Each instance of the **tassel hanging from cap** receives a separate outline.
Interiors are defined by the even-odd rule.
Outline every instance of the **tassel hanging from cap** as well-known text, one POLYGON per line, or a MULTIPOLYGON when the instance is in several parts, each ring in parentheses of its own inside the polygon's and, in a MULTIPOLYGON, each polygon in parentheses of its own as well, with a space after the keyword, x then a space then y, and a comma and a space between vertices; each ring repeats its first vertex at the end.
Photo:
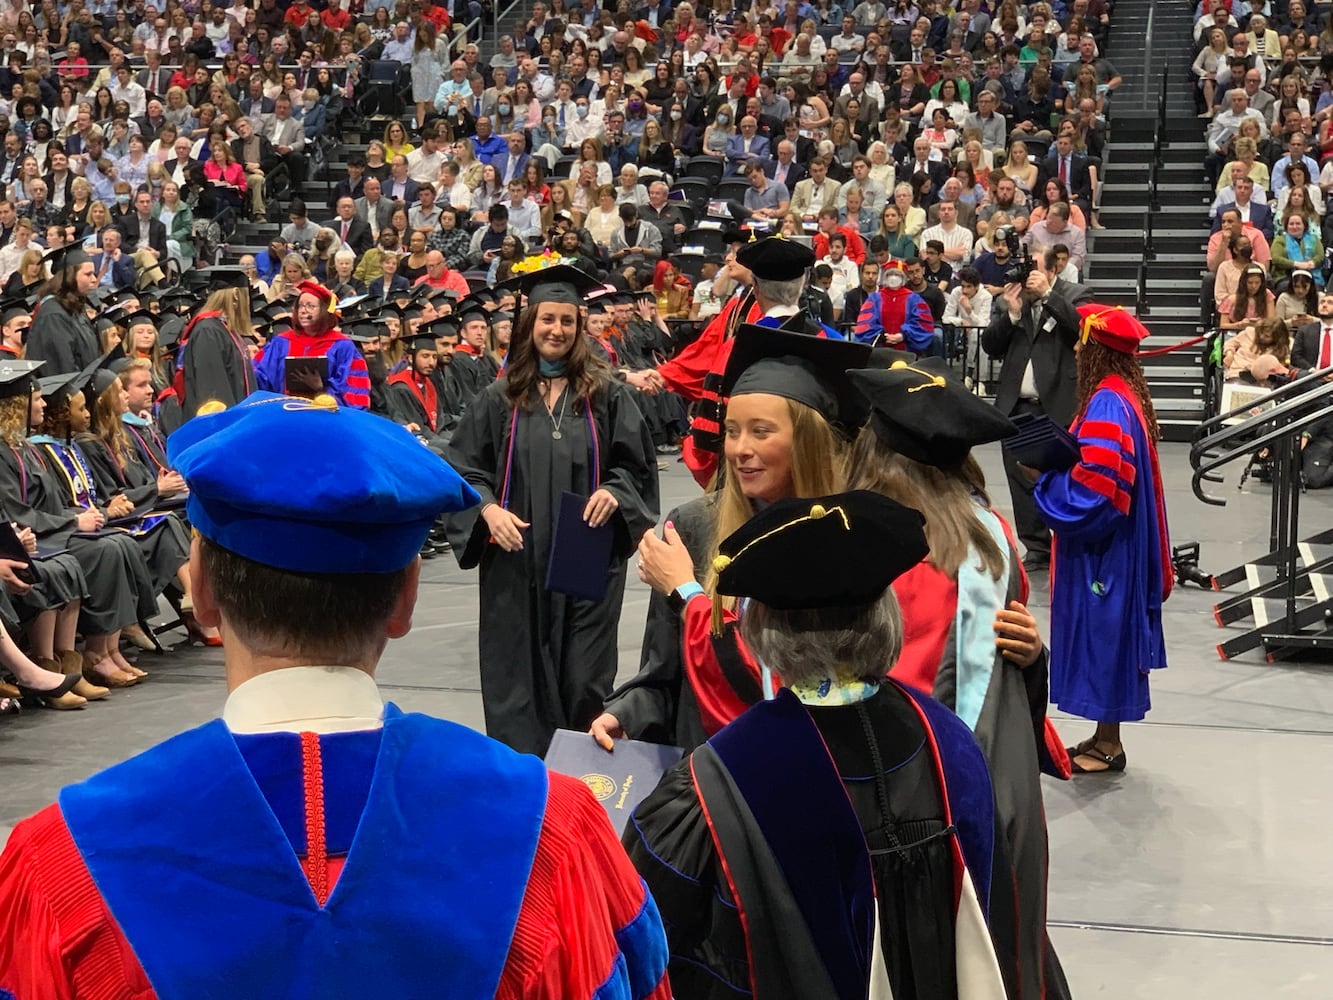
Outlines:
MULTIPOLYGON (((711 597, 711 632, 714 637, 720 637, 723 633, 724 626, 723 619, 723 597, 715 591, 711 597)), ((715 575, 721 574, 731 563, 731 558, 725 555, 718 555, 713 559, 712 566, 715 575)))

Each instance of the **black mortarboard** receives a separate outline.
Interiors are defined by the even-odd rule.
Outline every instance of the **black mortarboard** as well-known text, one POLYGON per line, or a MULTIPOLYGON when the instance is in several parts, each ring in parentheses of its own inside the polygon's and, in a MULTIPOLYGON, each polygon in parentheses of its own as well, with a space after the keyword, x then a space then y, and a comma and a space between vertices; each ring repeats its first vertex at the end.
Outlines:
POLYGON ((12 360, 0 361, 0 399, 21 396, 29 393, 38 386, 36 372, 44 365, 43 361, 12 360))
POLYGON ((89 373, 85 370, 43 377, 37 381, 49 409, 52 409, 64 403, 76 392, 80 391, 88 383, 89 373))
POLYGON ((909 364, 900 360, 887 370, 860 369, 846 373, 871 406, 870 425, 882 443, 910 459, 933 466, 946 467, 960 464, 973 447, 1010 436, 1019 429, 993 405, 974 395, 955 379, 942 359, 928 358, 909 364))
POLYGON ((118 342, 103 356, 84 369, 84 374, 90 376, 91 399, 94 400, 107 390, 119 376, 118 362, 126 358, 122 345, 118 342))
POLYGON ((410 319, 419 319, 423 315, 424 309, 418 304, 412 303, 397 309, 400 319, 400 323, 406 324, 410 319))
POLYGON ((99 286, 91 290, 86 297, 93 305, 100 307, 106 306, 111 300, 115 293, 115 289, 110 286, 99 286))
POLYGON ((737 330, 724 376, 721 395, 726 398, 755 393, 771 394, 799 402, 817 411, 829 421, 851 429, 864 423, 867 410, 865 402, 845 375, 848 369, 863 367, 872 352, 868 345, 829 339, 754 325, 743 325, 737 330))
POLYGON ((81 243, 73 243, 63 247, 51 250, 44 254, 42 260, 44 264, 48 264, 53 274, 62 269, 76 269, 84 263, 90 263, 91 259, 84 250, 81 243))
POLYGON ((404 340, 405 348, 409 351, 414 352, 420 350, 427 350, 434 351, 437 349, 435 336, 420 329, 414 334, 404 340))
POLYGON ((11 310, 20 309, 30 314, 40 297, 39 287, 28 286, 33 287, 33 291, 4 298, 0 303, 0 310, 7 316, 11 310))
POLYGON ((736 260, 760 279, 779 281, 792 280, 803 276, 816 260, 814 253, 809 247, 778 235, 745 244, 736 252, 736 260))
POLYGON ((571 265, 560 264, 521 275, 519 283, 530 305, 545 302, 582 305, 586 294, 602 284, 600 280, 571 265))
POLYGON ((158 343, 163 349, 170 350, 178 344, 186 322, 185 316, 179 315, 170 315, 162 318, 158 325, 158 343))
POLYGON ((406 341, 413 336, 425 335, 431 338, 433 348, 434 338, 443 337, 457 337, 459 333, 459 318, 452 316, 438 318, 418 328, 417 334, 402 338, 406 341))
POLYGON ((608 312, 608 304, 606 298, 598 298, 588 302, 587 308, 590 315, 603 314, 608 312))
POLYGON ((129 313, 124 318, 127 327, 131 328, 136 325, 148 324, 157 327, 158 323, 158 316, 147 309, 140 308, 129 313))
POLYGON ((231 287, 246 289, 251 288, 249 272, 241 267, 232 265, 221 265, 209 267, 193 269, 185 273, 183 282, 199 291, 209 292, 231 287))
POLYGON ((485 322, 489 322, 491 314, 474 294, 459 302, 452 314, 459 322, 464 323, 480 320, 485 322))
POLYGON ((372 323, 360 323, 344 330, 344 334, 352 341, 358 343, 366 343, 378 339, 381 335, 381 331, 372 323))
POLYGON ((928 553, 922 514, 876 492, 860 490, 818 498, 791 498, 777 501, 756 514, 721 542, 713 566, 717 574, 717 592, 722 595, 748 598, 776 610, 855 608, 875 602, 897 577, 920 562, 928 553))
POLYGON ((512 322, 514 318, 512 313, 502 310, 496 310, 489 315, 492 323, 512 322))
POLYGON ((21 304, 19 305, 9 305, 0 307, 0 325, 7 324, 16 318, 30 315, 32 311, 30 307, 21 304))

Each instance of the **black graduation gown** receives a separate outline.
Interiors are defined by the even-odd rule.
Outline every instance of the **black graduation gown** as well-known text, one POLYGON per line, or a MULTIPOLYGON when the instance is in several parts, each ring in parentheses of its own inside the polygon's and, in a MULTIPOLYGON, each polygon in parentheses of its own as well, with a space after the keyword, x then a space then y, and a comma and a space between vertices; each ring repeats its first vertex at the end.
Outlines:
MULTIPOLYGON (((956 996, 953 856, 944 818, 947 814, 924 727, 906 696, 892 685, 884 685, 878 693, 860 704, 807 708, 824 740, 869 846, 882 943, 894 1000, 950 1000, 956 996)), ((656 901, 667 932, 670 955, 669 973, 676 995, 697 1000, 727 1000, 750 995, 751 973, 745 928, 695 786, 695 771, 708 766, 712 757, 684 758, 639 806, 624 833, 624 845, 656 901)), ((811 982, 789 982, 765 994, 765 1000, 827 996, 811 982)), ((751 914, 750 940, 757 944, 777 929, 764 925, 778 918, 776 913, 751 914)), ((728 857, 732 876, 741 880, 759 872, 746 858, 728 857)), ((743 802, 736 817, 714 816, 714 823, 743 822, 743 802)), ((756 961, 775 965, 773 956, 756 953, 756 961)), ((810 858, 808 863, 816 868, 835 859, 810 858)), ((788 967, 796 978, 816 970, 788 967)), ((782 892, 770 884, 762 892, 782 892)))
POLYGON ((471 354, 461 348, 455 350, 448 368, 448 379, 453 382, 456 396, 464 410, 490 385, 495 381, 495 369, 488 358, 471 354))
MULTIPOLYGON (((640 672, 615 690, 606 701, 605 710, 616 717, 630 738, 679 746, 688 751, 705 741, 706 735, 690 685, 686 679, 682 655, 682 624, 680 616, 662 595, 654 591, 650 598, 641 650, 640 672)), ((706 579, 716 525, 718 494, 706 494, 677 508, 667 515, 693 559, 696 581, 706 579)), ((757 699, 760 693, 756 687, 753 695, 757 699)))
POLYGON ((167 460, 165 438, 155 425, 151 423, 147 426, 126 422, 125 429, 138 452, 144 466, 155 473, 161 470, 168 470, 170 466, 167 460))
POLYGON ((415 424, 418 429, 414 432, 432 450, 442 455, 449 442, 454 422, 448 419, 441 404, 438 385, 436 387, 435 413, 432 418, 427 412, 425 403, 409 385, 405 384, 396 376, 384 386, 389 419, 402 425, 415 424))
MULTIPOLYGON (((524 549, 510 554, 489 542, 480 506, 445 518, 453 551, 464 569, 480 565, 480 614, 479 635, 482 693, 488 734, 519 751, 543 755, 555 728, 586 729, 601 709, 617 670, 617 630, 629 557, 644 532, 656 524, 659 506, 657 470, 649 432, 628 388, 608 378, 593 398, 592 413, 600 451, 600 485, 614 495, 620 507, 610 522, 615 533, 605 598, 597 603, 546 590, 544 586, 561 492, 590 495, 593 477, 588 417, 582 401, 557 402, 556 413, 566 406, 559 441, 552 438, 552 421, 534 388, 532 411, 519 411, 507 508, 533 526, 525 532, 524 549)), ((505 397, 506 379, 489 386, 465 412, 447 451, 447 460, 480 494, 483 505, 501 500, 514 409, 505 397)))
MULTIPOLYGON (((620 363, 635 370, 653 369, 669 356, 671 347, 666 334, 654 324, 632 320, 623 336, 620 363)), ((675 393, 667 391, 652 395, 642 394, 637 400, 651 426, 655 443, 660 445, 673 443, 681 438, 689 427, 684 401, 675 393)))
POLYGON ((85 634, 104 635, 156 614, 156 601, 149 572, 137 545, 127 533, 115 532, 89 537, 78 535, 75 520, 81 510, 69 506, 65 499, 68 493, 57 474, 34 446, 25 441, 17 448, 0 446, 0 501, 7 515, 22 525, 30 527, 46 546, 68 548, 84 573, 87 596, 80 608, 80 628, 85 634))
MULTIPOLYGON (((42 612, 63 608, 72 601, 85 599, 87 595, 87 583, 77 559, 67 551, 35 558, 31 562, 32 582, 29 590, 22 595, 11 595, 0 587, 4 600, 0 616, 9 627, 16 627, 33 619, 42 612)), ((18 522, 0 503, 0 516, 9 521, 18 522)))
POLYGON ((54 296, 48 296, 39 303, 29 335, 25 355, 27 360, 47 362, 41 371, 42 376, 78 371, 90 365, 101 356, 100 344, 94 327, 83 312, 71 316, 54 296))
POLYGON ((183 351, 185 398, 183 405, 183 419, 188 420, 195 415, 200 405, 209 400, 218 400, 230 408, 258 387, 253 364, 240 339, 229 330, 220 317, 209 317, 198 321, 191 330, 183 351))
MULTIPOLYGON (((146 468, 135 453, 129 453, 122 468, 105 443, 90 434, 83 434, 76 439, 76 446, 81 449, 94 477, 98 500, 105 503, 118 494, 123 494, 140 510, 150 509, 158 498, 157 477, 146 468)), ((189 540, 181 521, 173 515, 166 515, 148 530, 136 531, 133 536, 143 555, 152 576, 154 596, 176 582, 179 569, 189 561, 189 540)))

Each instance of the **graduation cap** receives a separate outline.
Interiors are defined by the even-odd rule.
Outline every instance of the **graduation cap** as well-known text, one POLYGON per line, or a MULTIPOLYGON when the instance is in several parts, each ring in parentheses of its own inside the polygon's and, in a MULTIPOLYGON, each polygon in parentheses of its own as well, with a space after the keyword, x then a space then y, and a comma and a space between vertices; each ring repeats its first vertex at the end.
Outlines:
POLYGON ((513 322, 514 318, 513 314, 507 311, 498 309, 489 315, 493 325, 504 322, 513 322))
POLYGON ((147 309, 141 307, 129 313, 124 317, 126 325, 130 329, 138 325, 152 325, 155 329, 158 325, 159 316, 147 309))
POLYGON ((1082 319, 1081 330, 1081 339, 1084 344, 1090 339, 1114 351, 1133 356, 1137 354, 1140 343, 1151 333, 1134 315, 1120 305, 1107 305, 1091 303, 1076 307, 1082 319))
POLYGON ((170 315, 162 318, 158 325, 158 344, 165 350, 171 350, 178 344, 187 321, 183 315, 170 315))
POLYGON ((49 410, 66 403, 77 392, 82 390, 90 378, 89 372, 85 370, 48 376, 38 379, 38 385, 49 410))
POLYGON ((491 314, 474 294, 459 302, 457 307, 451 315, 461 323, 467 323, 478 321, 490 323, 491 314))
POLYGON ((117 343, 103 356, 82 371, 90 378, 91 394, 91 399, 96 399, 111 386, 119 376, 118 363, 127 358, 121 345, 117 343))
POLYGON ((920 562, 928 553, 922 514, 874 491, 859 490, 812 499, 791 498, 778 501, 761 510, 720 543, 713 567, 717 574, 717 592, 722 595, 748 598, 775 610, 858 608, 876 601, 897 577, 920 562))
POLYGON ((0 399, 18 397, 29 393, 38 386, 35 374, 43 365, 42 361, 15 360, 0 361, 0 399))
POLYGON ((40 291, 35 289, 31 292, 26 294, 7 297, 0 300, 0 312, 5 318, 5 323, 10 318, 9 314, 16 309, 30 314, 40 298, 40 291))
MULTIPOLYGON (((434 339, 441 337, 457 337, 459 333, 460 322, 457 317, 448 316, 438 318, 419 327, 416 334, 409 334, 401 338, 405 341, 414 339, 421 336, 425 336, 431 338, 431 348, 434 349, 434 339)), ((409 349, 415 350, 417 348, 409 345, 409 349)))
POLYGON ((377 340, 381 335, 381 331, 373 324, 362 323, 351 327, 343 331, 346 337, 356 343, 362 344, 377 340))
POLYGON ((600 280, 571 265, 560 264, 523 274, 519 278, 519 284, 530 305, 546 302, 576 305, 582 305, 587 294, 603 284, 600 280))
POLYGON ((847 378, 846 370, 863 367, 871 354, 870 346, 852 342, 827 339, 750 324, 738 327, 724 375, 721 395, 726 398, 758 393, 775 395, 801 403, 820 413, 827 420, 849 429, 859 427, 865 420, 867 407, 863 398, 847 378))
POLYGON ((209 292, 226 288, 234 288, 249 289, 251 286, 249 274, 246 269, 233 265, 220 265, 189 270, 183 276, 184 283, 197 291, 209 292))
POLYGON ((736 255, 737 262, 752 272, 758 279, 779 281, 792 280, 803 276, 816 260, 812 249, 780 235, 775 235, 743 245, 736 255))
POLYGON ((42 257, 43 264, 49 265, 52 274, 59 270, 76 269, 85 263, 91 263, 91 259, 85 251, 81 243, 73 243, 63 247, 48 251, 42 257))
POLYGON ((849 371, 846 375, 871 405, 870 426, 883 444, 917 462, 938 467, 952 467, 963 461, 973 447, 1016 434, 1019 428, 991 404, 980 399, 954 378, 942 359, 930 358, 911 364, 900 360, 887 370, 862 369, 849 371))
POLYGON ((31 315, 31 306, 21 305, 4 305, 0 306, 0 325, 7 324, 17 318, 31 315))
POLYGON ((403 340, 406 351, 413 352, 424 350, 435 351, 437 348, 435 336, 421 329, 403 340))

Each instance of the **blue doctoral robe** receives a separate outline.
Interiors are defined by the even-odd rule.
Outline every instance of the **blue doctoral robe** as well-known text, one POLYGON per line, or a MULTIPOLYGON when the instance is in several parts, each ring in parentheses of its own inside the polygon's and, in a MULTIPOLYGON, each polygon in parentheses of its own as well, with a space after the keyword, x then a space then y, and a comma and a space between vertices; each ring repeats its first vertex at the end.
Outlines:
POLYGON ((1080 443, 1080 462, 1067 471, 1043 473, 1033 494, 1042 518, 1055 534, 1052 586, 1050 662, 1050 700, 1063 711, 1100 722, 1140 721, 1150 708, 1148 672, 1167 665, 1160 611, 1171 586, 1169 547, 1156 453, 1131 392, 1120 379, 1104 380, 1072 428, 1080 443))

